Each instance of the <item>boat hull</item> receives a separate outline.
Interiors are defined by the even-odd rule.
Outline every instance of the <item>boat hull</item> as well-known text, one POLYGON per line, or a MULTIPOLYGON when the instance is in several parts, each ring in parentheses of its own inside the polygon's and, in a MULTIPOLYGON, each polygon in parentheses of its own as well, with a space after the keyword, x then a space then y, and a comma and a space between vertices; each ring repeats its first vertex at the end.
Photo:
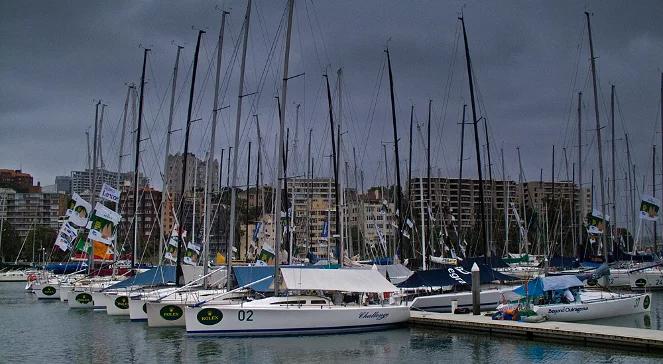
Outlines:
POLYGON ((72 289, 68 294, 67 304, 70 309, 92 309, 94 306, 94 299, 92 293, 89 291, 78 290, 72 289))
POLYGON ((185 304, 180 302, 181 301, 175 302, 162 301, 160 302, 147 302, 146 309, 148 327, 185 327, 185 320, 184 316, 185 304))
MULTIPOLYGON (((410 309, 414 310, 434 312, 447 313, 451 313, 451 302, 455 300, 458 301, 458 308, 467 308, 472 309, 472 293, 468 291, 425 296, 420 296, 415 298, 410 305, 410 309)), ((503 291, 495 289, 481 291, 480 296, 480 307, 482 311, 494 310, 503 299, 503 291)))
POLYGON ((547 317, 547 320, 572 322, 598 319, 649 312, 651 308, 651 296, 648 294, 634 294, 622 295, 606 293, 604 298, 593 298, 576 303, 564 304, 556 304, 541 306, 533 306, 533 310, 539 315, 547 317))
POLYGON ((54 283, 35 283, 31 286, 38 299, 59 299, 60 295, 58 284, 54 283))
POLYGON ((131 321, 148 321, 147 310, 147 300, 139 298, 131 298, 129 301, 129 315, 131 321))
POLYGON ((117 316, 129 316, 129 304, 130 298, 126 292, 122 292, 120 293, 107 293, 103 294, 106 302, 106 311, 108 315, 117 316))
POLYGON ((200 307, 185 307, 185 314, 186 329, 188 334, 197 335, 236 336, 270 336, 326 334, 360 332, 379 330, 396 327, 406 322, 410 316, 408 307, 404 305, 394 306, 334 306, 330 305, 284 306, 280 305, 272 307, 263 306, 219 305, 208 305, 200 307))
POLYGON ((641 290, 659 290, 663 289, 663 270, 657 269, 653 269, 649 270, 645 270, 633 272, 630 273, 630 285, 631 289, 636 291, 641 290))
POLYGON ((68 300, 68 298, 69 292, 73 291, 73 286, 69 285, 62 285, 62 283, 59 287, 60 293, 60 301, 63 302, 67 302, 68 300))
POLYGON ((27 280, 27 276, 28 276, 25 272, 19 271, 20 272, 9 271, 11 272, 6 272, 0 273, 0 282, 26 282, 27 280))

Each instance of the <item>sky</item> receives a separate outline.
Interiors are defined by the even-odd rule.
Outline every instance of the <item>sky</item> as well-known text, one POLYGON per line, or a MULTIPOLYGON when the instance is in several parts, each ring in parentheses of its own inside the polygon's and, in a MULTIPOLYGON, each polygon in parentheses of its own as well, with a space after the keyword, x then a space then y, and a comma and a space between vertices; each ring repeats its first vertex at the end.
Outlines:
MULTIPOLYGON (((599 181, 596 122, 585 11, 590 11, 597 69, 599 114, 606 180, 611 174, 610 85, 616 86, 615 148, 619 198, 625 197, 624 175, 627 169, 625 136, 628 132, 639 192, 651 192, 652 145, 657 144, 657 190, 661 196, 661 78, 663 54, 662 2, 656 1, 346 1, 295 0, 285 124, 290 129, 289 176, 306 174, 309 129, 315 176, 330 176, 331 141, 324 73, 329 74, 335 119, 342 124, 342 155, 348 163, 348 183, 354 187, 354 147, 356 154, 357 180, 363 170, 365 188, 385 182, 384 142, 392 184, 394 171, 393 132, 385 47, 389 47, 392 64, 402 177, 406 177, 409 158, 415 175, 426 173, 424 145, 429 99, 431 103, 431 162, 434 176, 458 176, 462 106, 468 104, 466 121, 472 121, 466 65, 459 15, 464 14, 477 93, 477 116, 483 151, 486 143, 483 127, 486 121, 494 178, 519 179, 517 147, 521 150, 523 173, 527 180, 551 179, 552 149, 555 144, 556 181, 567 177, 563 149, 567 149, 568 176, 578 158, 577 93, 582 92, 583 180, 587 188, 593 168, 599 181), (410 108, 414 105, 414 142, 412 159, 408 151, 410 108), (337 71, 342 70, 340 113, 337 71), (504 177, 500 153, 504 154, 504 177)), ((144 48, 150 48, 147 65, 141 148, 141 170, 160 189, 165 148, 170 92, 177 45, 183 46, 178 75, 171 152, 182 152, 194 49, 199 28, 207 32, 203 35, 194 96, 190 150, 202 157, 209 150, 216 53, 222 9, 229 11, 222 52, 221 101, 215 146, 217 159, 224 148, 224 180, 226 175, 228 146, 234 145, 237 111, 242 28, 246 9, 246 1, 3 1, 0 8, 0 168, 23 169, 43 185, 53 184, 55 176, 86 167, 86 129, 92 134, 97 100, 107 104, 101 136, 104 164, 108 169, 117 170, 119 155, 123 155, 123 171, 133 168, 133 126, 127 126, 124 151, 120 152, 121 126, 128 83, 139 84, 144 48)), ((251 7, 236 184, 245 184, 248 141, 253 141, 252 160, 255 167, 257 140, 256 115, 261 125, 265 183, 273 181, 278 116, 275 96, 280 95, 284 52, 286 0, 256 0, 251 7)), ((466 123, 464 176, 476 176, 476 155, 472 125, 466 123)))

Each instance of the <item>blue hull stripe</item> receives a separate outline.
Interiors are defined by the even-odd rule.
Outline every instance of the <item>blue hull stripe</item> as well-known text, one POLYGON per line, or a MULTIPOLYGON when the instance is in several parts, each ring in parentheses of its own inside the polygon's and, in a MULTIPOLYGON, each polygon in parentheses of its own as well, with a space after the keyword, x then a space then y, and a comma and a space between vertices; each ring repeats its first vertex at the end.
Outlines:
POLYGON ((187 334, 198 335, 217 335, 240 336, 267 335, 286 335, 309 334, 316 333, 320 334, 346 332, 366 331, 386 329, 403 325, 405 322, 401 323, 377 324, 368 325, 352 326, 323 327, 317 328, 301 328, 279 329, 265 329, 243 330, 205 330, 187 331, 187 334))

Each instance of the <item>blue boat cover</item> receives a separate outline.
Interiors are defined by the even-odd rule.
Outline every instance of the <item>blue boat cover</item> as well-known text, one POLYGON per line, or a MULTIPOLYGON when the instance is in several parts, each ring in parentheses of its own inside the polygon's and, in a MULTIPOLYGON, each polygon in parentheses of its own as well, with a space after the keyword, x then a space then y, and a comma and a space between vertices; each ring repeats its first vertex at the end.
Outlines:
MULTIPOLYGON (((562 269, 569 269, 578 268, 580 265, 579 261, 575 257, 561 256, 552 256, 549 261, 549 267, 554 267, 562 269)), ((599 263, 597 266, 601 265, 599 263)))
POLYGON ((574 287, 582 287, 583 283, 574 275, 562 275, 558 276, 537 277, 526 284, 516 288, 513 292, 521 296, 540 296, 544 294, 544 292, 550 291, 561 290, 574 287))
POLYGON ((67 263, 50 263, 45 266, 45 270, 51 271, 55 274, 67 274, 76 272, 87 268, 87 262, 69 262, 67 263))
POLYGON ((493 268, 508 268, 510 267, 505 261, 500 258, 495 256, 492 256, 487 259, 484 257, 470 257, 466 258, 462 261, 463 265, 471 267, 473 263, 482 264, 486 264, 493 268))
MULTIPOLYGON (((407 279, 396 286, 402 288, 432 287, 441 286, 471 286, 472 282, 471 273, 471 268, 453 266, 448 265, 441 269, 435 269, 415 272, 407 279)), ((483 264, 478 264, 480 271, 480 277, 481 283, 489 283, 496 280, 503 281, 509 281, 516 280, 516 278, 495 271, 489 267, 483 264)))
POLYGON ((157 286, 176 283, 176 266, 158 266, 124 280, 106 288, 105 290, 130 287, 131 286, 157 286))

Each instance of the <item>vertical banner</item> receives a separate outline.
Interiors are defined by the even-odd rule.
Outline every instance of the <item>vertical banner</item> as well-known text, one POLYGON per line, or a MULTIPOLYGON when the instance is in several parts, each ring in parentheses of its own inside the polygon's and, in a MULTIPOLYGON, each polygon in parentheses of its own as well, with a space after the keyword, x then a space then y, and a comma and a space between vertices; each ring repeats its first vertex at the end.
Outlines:
MULTIPOLYGON (((179 229, 178 225, 174 225, 172 230, 171 235, 165 248, 164 258, 172 262, 176 262, 177 258, 177 249, 180 242, 179 229)), ((186 231, 184 231, 182 236, 186 237, 186 231)))
POLYGON ((68 202, 66 214, 70 222, 79 227, 83 227, 87 224, 90 211, 92 210, 91 205, 77 194, 73 193, 72 197, 68 202))
POLYGON ((73 247, 73 243, 79 233, 75 227, 71 226, 69 222, 65 222, 62 226, 58 233, 56 240, 55 245, 63 251, 67 251, 73 247))
POLYGON ((198 263, 201 249, 200 245, 193 242, 191 242, 187 245, 187 249, 184 257, 183 260, 184 263, 190 265, 197 265, 198 263))
POLYGON ((96 203, 95 210, 90 220, 90 230, 88 236, 89 239, 108 245, 112 245, 117 226, 122 216, 100 203, 96 203))
POLYGON ((650 221, 654 221, 658 220, 659 213, 661 204, 660 200, 652 196, 648 195, 642 195, 641 197, 642 199, 640 207, 640 218, 646 220, 650 221))
POLYGON ((604 233, 605 229, 606 221, 609 221, 609 215, 605 219, 599 210, 593 209, 592 213, 588 214, 587 219, 587 233, 592 234, 599 235, 604 233))

